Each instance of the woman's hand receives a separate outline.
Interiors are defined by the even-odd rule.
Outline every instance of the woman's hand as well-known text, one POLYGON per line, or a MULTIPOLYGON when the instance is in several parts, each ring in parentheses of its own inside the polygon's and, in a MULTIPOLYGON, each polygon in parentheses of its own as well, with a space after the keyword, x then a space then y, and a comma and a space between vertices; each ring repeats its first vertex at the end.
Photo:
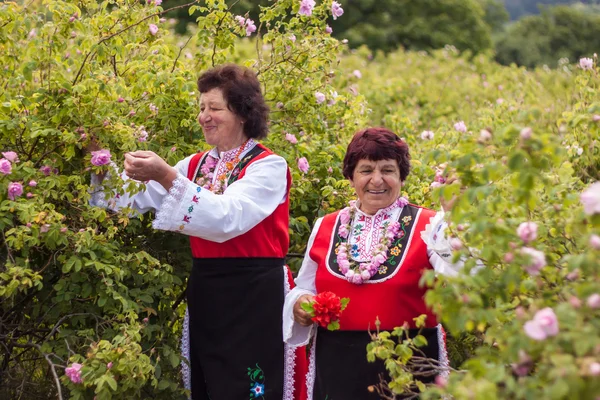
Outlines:
POLYGON ((177 171, 155 153, 150 151, 136 151, 125 154, 125 161, 124 165, 127 176, 138 181, 146 181, 153 180, 159 182, 167 191, 171 188, 173 180, 177 177, 177 171))
POLYGON ((294 320, 301 325, 305 326, 309 326, 313 324, 311 317, 307 312, 302 309, 301 305, 304 303, 309 303, 313 300, 314 296, 313 295, 305 294, 298 299, 294 305, 293 310, 294 320))

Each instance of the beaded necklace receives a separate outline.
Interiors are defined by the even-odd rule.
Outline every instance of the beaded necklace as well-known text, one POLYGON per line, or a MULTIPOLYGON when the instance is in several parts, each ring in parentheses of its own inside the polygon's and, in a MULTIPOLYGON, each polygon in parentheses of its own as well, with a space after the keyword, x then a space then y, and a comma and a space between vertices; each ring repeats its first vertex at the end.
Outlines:
POLYGON ((214 176, 215 170, 219 160, 207 154, 206 160, 200 170, 202 176, 197 179, 196 183, 206 189, 216 194, 222 194, 227 187, 227 182, 231 175, 235 167, 239 164, 241 155, 250 139, 247 139, 239 148, 231 161, 226 161, 225 164, 226 170, 222 173, 218 175, 214 183, 211 181, 214 176))
MULTIPOLYGON (((377 273, 379 268, 388 258, 387 254, 390 246, 399 233, 401 225, 398 221, 387 221, 382 224, 379 243, 372 252, 370 261, 360 263, 348 257, 348 242, 349 234, 352 230, 352 226, 356 212, 355 202, 350 202, 348 207, 345 208, 339 213, 340 225, 337 232, 340 239, 340 243, 338 247, 337 261, 342 273, 350 283, 357 284, 361 284, 367 281, 377 273)), ((403 197, 399 197, 396 201, 396 205, 402 207, 408 204, 408 200, 403 197)))

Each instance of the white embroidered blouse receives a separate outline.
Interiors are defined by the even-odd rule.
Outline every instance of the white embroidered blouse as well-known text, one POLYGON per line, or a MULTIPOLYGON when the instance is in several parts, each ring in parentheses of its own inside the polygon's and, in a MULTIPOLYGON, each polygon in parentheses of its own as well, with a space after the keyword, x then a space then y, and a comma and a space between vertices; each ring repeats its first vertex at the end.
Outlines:
MULTIPOLYGON (((158 182, 150 181, 146 184, 146 189, 132 196, 127 193, 106 199, 102 183, 96 175, 92 175, 92 198, 89 204, 106 208, 116 211, 125 207, 130 207, 142 213, 152 210, 158 211, 152 225, 156 229, 173 231, 221 243, 247 232, 275 211, 278 205, 285 201, 287 181, 287 163, 282 157, 272 154, 250 164, 247 168, 244 177, 230 184, 221 195, 215 194, 203 188, 188 179, 187 174, 192 155, 174 165, 178 175, 168 193, 158 182), (189 204, 183 200, 197 195, 199 207, 194 207, 193 213, 188 212, 189 204), (184 217, 191 216, 188 222, 181 230, 184 217)), ((238 152, 239 147, 219 154, 215 147, 208 154, 219 160, 214 171, 222 170, 226 162, 232 160, 238 152)), ((242 158, 258 144, 250 139, 238 157, 242 158)), ((132 180, 122 173, 126 189, 132 180)), ((218 173, 213 175, 213 183, 217 180, 218 173)))
MULTIPOLYGON (((309 255, 323 218, 319 218, 316 222, 311 234, 301 268, 295 281, 296 287, 286 296, 283 313, 283 334, 285 342, 292 345, 306 345, 313 333, 313 325, 306 327, 295 322, 293 316, 293 306, 303 294, 316 295, 315 279, 318 265, 309 255)), ((358 262, 369 261, 375 247, 379 245, 382 233, 381 224, 385 221, 397 221, 403 208, 395 203, 388 207, 380 210, 374 215, 368 215, 361 211, 357 201, 354 218, 351 224, 352 228, 348 238, 349 248, 355 248, 349 252, 349 257, 358 262)), ((455 276, 463 266, 463 261, 452 265, 452 252, 449 242, 444 233, 448 224, 443 220, 444 212, 438 212, 431 220, 425 231, 420 234, 427 245, 427 253, 430 263, 436 272, 443 275, 455 276)))

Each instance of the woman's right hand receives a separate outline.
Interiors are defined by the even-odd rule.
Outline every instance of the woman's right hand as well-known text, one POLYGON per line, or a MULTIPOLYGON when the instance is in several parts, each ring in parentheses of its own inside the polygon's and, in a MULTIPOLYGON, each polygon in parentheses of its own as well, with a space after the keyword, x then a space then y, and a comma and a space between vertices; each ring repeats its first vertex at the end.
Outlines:
POLYGON ((313 300, 314 296, 312 295, 307 294, 300 296, 294 305, 293 310, 294 320, 301 325, 305 326, 309 326, 313 324, 311 317, 306 311, 302 309, 301 305, 304 303, 309 303, 313 300))

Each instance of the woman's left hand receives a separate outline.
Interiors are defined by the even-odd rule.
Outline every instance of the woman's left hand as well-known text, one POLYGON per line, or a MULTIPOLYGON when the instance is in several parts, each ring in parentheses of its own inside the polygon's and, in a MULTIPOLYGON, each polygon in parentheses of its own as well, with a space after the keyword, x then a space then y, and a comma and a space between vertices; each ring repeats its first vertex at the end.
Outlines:
POLYGON ((153 180, 158 182, 168 190, 171 188, 173 180, 177 177, 177 171, 159 156, 153 152, 149 151, 136 151, 125 154, 125 161, 124 165, 127 176, 138 181, 146 181, 153 180))

